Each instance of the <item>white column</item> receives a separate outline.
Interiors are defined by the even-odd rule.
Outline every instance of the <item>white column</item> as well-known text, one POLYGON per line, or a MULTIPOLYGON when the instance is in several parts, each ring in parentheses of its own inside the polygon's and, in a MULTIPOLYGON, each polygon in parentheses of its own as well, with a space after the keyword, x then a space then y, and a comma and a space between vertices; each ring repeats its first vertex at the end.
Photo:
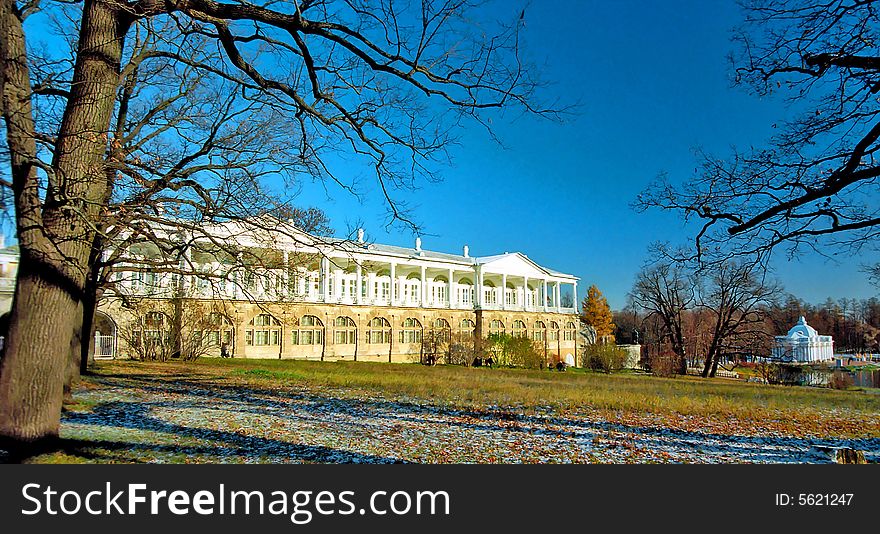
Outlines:
POLYGON ((558 281, 554 283, 554 307, 558 310, 560 303, 560 285, 558 281))
POLYGON ((482 307, 484 298, 483 291, 483 277, 482 268, 479 266, 477 266, 475 280, 474 279, 475 287, 475 304, 480 307, 482 307))
POLYGON ((334 272, 334 292, 334 300, 338 301, 342 295, 343 275, 343 271, 340 269, 336 269, 334 272))
POLYGON ((397 287, 397 293, 398 303, 403 303, 406 295, 405 294, 404 289, 407 285, 408 279, 406 275, 401 275, 396 279, 397 287))
POLYGON ((180 262, 179 267, 181 271, 179 275, 179 284, 181 292, 185 292, 189 287, 189 282, 193 277, 184 274, 182 273, 193 272, 191 257, 191 252, 189 247, 185 247, 180 262))
POLYGON ((289 251, 285 249, 282 252, 282 289, 281 294, 282 298, 286 300, 289 296, 289 284, 290 280, 289 275, 289 251))
POLYGON ((368 278, 367 297, 369 302, 372 303, 376 297, 375 292, 375 284, 376 272, 368 272, 368 278))
POLYGON ((457 295, 454 294, 456 289, 454 283, 454 271, 451 267, 448 272, 448 291, 447 296, 448 304, 449 308, 454 308, 457 300, 457 295))
POLYGON ((528 306, 529 296, 528 276, 524 276, 523 295, 523 300, 522 305, 523 309, 527 309, 528 306))
POLYGON ((545 313, 548 309, 548 290, 547 281, 545 278, 542 282, 542 286, 541 297, 542 301, 541 306, 545 313))
POLYGON ((322 257, 321 262, 321 267, 319 271, 319 275, 321 282, 322 298, 324 302, 327 302, 329 290, 329 261, 327 257, 322 257))
POLYGON ((426 270, 426 266, 422 265, 421 268, 421 289, 420 306, 425 307, 427 300, 427 287, 426 270))
POLYGON ((506 299, 507 285, 507 277, 506 273, 502 273, 501 294, 501 309, 507 309, 506 299))
POLYGON ((576 282, 572 284, 573 288, 573 305, 575 313, 577 313, 578 304, 577 291, 577 282, 576 282))
POLYGON ((244 270, 242 261, 243 257, 242 253, 240 251, 236 256, 236 267, 238 267, 234 272, 233 276, 234 284, 234 293, 236 299, 241 299, 243 296, 244 270))
POLYGON ((357 264, 356 275, 356 293, 355 302, 358 304, 362 304, 362 292, 363 279, 362 266, 359 264, 357 264))
POLYGON ((390 304, 394 304, 396 300, 396 286, 397 282, 396 277, 396 263, 391 263, 390 266, 390 295, 389 293, 390 304))

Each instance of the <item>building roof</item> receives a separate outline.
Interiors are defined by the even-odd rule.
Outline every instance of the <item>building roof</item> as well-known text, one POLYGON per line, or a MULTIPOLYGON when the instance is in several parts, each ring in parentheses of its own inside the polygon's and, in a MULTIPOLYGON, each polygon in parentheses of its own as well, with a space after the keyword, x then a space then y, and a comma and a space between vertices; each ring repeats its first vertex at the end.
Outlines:
POLYGON ((549 269, 536 263, 525 255, 519 252, 507 252, 497 255, 476 257, 426 250, 422 248, 412 248, 376 243, 360 243, 356 241, 333 238, 324 238, 325 243, 333 244, 350 252, 360 252, 395 255, 412 258, 420 258, 459 263, 467 265, 485 265, 504 260, 521 261, 551 276, 563 278, 578 279, 573 275, 549 269))
POLYGON ((360 244, 356 242, 341 240, 336 243, 341 244, 347 248, 363 252, 369 252, 382 253, 405 256, 417 258, 418 257, 471 264, 474 263, 475 258, 459 255, 426 250, 375 243, 366 243, 360 244))
MULTIPOLYGON (((312 235, 294 226, 291 221, 286 221, 270 215, 260 215, 241 220, 224 221, 206 226, 205 232, 237 239, 243 236, 278 234, 281 239, 278 244, 283 245, 284 238, 297 244, 322 248, 328 246, 350 253, 360 253, 397 256, 405 258, 431 260, 456 263, 469 266, 486 266, 491 269, 488 264, 507 265, 513 264, 531 276, 540 275, 573 280, 578 280, 576 276, 550 269, 535 262, 521 252, 505 252, 501 254, 480 257, 427 250, 421 248, 421 240, 417 238, 416 247, 406 247, 362 241, 363 231, 359 231, 358 240, 319 236, 312 235)), ((0 249, 0 254, 19 256, 18 244, 0 249)), ((158 225, 171 234, 179 229, 169 224, 158 225)))
POLYGON ((814 338, 819 336, 818 332, 812 327, 807 324, 805 317, 801 316, 797 324, 788 331, 786 337, 793 338, 814 338))

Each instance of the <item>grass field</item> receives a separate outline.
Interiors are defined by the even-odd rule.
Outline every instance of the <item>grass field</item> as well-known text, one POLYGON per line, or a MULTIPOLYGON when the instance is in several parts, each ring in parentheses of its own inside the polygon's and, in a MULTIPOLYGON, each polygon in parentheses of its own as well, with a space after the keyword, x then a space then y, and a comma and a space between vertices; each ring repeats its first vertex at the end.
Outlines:
MULTIPOLYGON (((282 360, 204 359, 192 364, 147 364, 123 361, 101 364, 96 374, 122 374, 197 375, 203 380, 279 388, 301 384, 333 387, 340 394, 374 394, 405 397, 447 406, 472 409, 499 408, 529 412, 539 409, 563 413, 582 410, 597 410, 760 420, 786 418, 792 421, 824 424, 841 423, 844 418, 880 418, 880 395, 856 391, 845 391, 808 387, 771 386, 723 379, 708 380, 696 377, 661 378, 638 372, 606 374, 577 369, 564 372, 443 366, 428 367, 412 364, 345 362, 317 362, 282 360)), ((874 435, 880 435, 880 422, 875 420, 874 435)))
POLYGON ((771 386, 724 379, 707 380, 695 377, 660 378, 633 371, 608 375, 581 370, 561 372, 374 363, 204 359, 194 363, 101 362, 79 385, 63 419, 62 436, 69 444, 65 451, 33 458, 35 462, 113 461, 206 462, 247 461, 421 461, 472 462, 563 461, 567 462, 818 461, 817 448, 845 445, 880 451, 880 394, 804 387, 771 386))

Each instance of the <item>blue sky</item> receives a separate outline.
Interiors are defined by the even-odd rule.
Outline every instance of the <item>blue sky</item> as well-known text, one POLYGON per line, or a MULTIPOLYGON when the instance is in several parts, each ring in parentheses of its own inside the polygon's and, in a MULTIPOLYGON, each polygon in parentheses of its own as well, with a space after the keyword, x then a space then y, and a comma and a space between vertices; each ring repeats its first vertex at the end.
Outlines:
MULTIPOLYGON (((659 213, 638 214, 629 207, 635 197, 661 171, 676 179, 688 178, 696 169, 695 146, 725 156, 733 146, 744 148, 762 143, 774 132, 770 127, 788 112, 781 102, 749 95, 743 88, 731 88, 727 55, 733 48, 729 31, 740 21, 739 9, 733 1, 565 1, 535 1, 526 10, 525 40, 531 58, 542 67, 541 77, 553 83, 549 93, 582 105, 579 113, 562 124, 528 117, 494 123, 504 146, 500 147, 478 128, 463 132, 461 145, 452 150, 453 164, 440 168, 442 183, 422 184, 418 191, 397 191, 397 196, 411 204, 425 233, 424 248, 458 253, 466 243, 474 256, 519 250, 541 264, 580 276, 579 298, 590 284, 598 285, 614 308, 622 307, 637 271, 645 260, 648 245, 657 240, 681 242, 689 235, 676 215, 659 213)), ((866 298, 877 294, 860 271, 860 264, 879 261, 877 257, 850 258, 837 263, 813 256, 791 262, 777 258, 776 275, 786 290, 814 303, 829 297, 866 298)), ((396 226, 386 230, 386 210, 376 191, 365 183, 363 204, 330 185, 306 184, 300 197, 302 203, 319 205, 328 213, 339 231, 361 222, 374 241, 411 246, 414 238, 410 230, 396 226)))
MULTIPOLYGON (((776 131, 770 128, 789 112, 780 101, 755 97, 741 88, 731 88, 727 55, 734 48, 729 35, 742 16, 734 0, 618 1, 538 0, 527 6, 523 36, 529 59, 539 66, 542 79, 552 83, 543 96, 580 104, 579 112, 562 123, 516 114, 514 119, 494 121, 495 132, 505 145, 500 147, 478 126, 460 132, 460 144, 449 150, 453 161, 435 169, 442 178, 441 183, 421 183, 415 191, 396 191, 394 196, 412 206, 414 218, 423 227, 423 248, 459 254, 466 243, 472 255, 490 255, 508 251, 521 251, 540 264, 581 277, 578 294, 581 298, 590 284, 597 284, 616 310, 624 306, 635 275, 646 259, 648 244, 657 241, 684 242, 690 234, 676 215, 656 212, 639 215, 629 206, 639 192, 662 171, 675 181, 690 177, 698 163, 692 151, 698 147, 717 155, 727 155, 734 146, 742 149, 761 144, 776 131)), ((388 226, 387 208, 374 182, 362 180, 360 201, 332 183, 303 182, 297 203, 321 207, 329 215, 338 234, 345 234, 354 226, 363 225, 370 240, 412 247, 415 235, 404 225, 388 226)), ((860 270, 861 265, 880 261, 877 255, 832 262, 814 255, 791 262, 777 257, 776 276, 788 291, 817 304, 827 297, 865 298, 878 294, 860 270)), ((519 15, 520 6, 499 0, 498 19, 508 20, 519 15)))

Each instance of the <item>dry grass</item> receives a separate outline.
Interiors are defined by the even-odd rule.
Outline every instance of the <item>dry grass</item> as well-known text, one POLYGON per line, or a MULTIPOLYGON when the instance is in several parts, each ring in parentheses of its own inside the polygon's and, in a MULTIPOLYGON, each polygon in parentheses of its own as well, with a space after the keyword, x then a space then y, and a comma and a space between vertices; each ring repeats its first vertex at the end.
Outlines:
MULTIPOLYGON (((603 421, 631 429, 660 428, 717 436, 753 436, 763 439, 811 438, 828 439, 880 438, 880 394, 801 387, 773 386, 721 379, 707 380, 695 377, 661 378, 630 372, 608 374, 577 370, 564 372, 509 369, 479 369, 450 366, 425 367, 415 364, 204 359, 194 363, 143 363, 131 361, 102 362, 78 386, 77 400, 64 408, 73 414, 102 409, 104 403, 137 403, 142 387, 158 391, 197 387, 205 394, 249 391, 272 398, 289 398, 305 393, 318 398, 395 401, 463 410, 455 412, 516 424, 521 414, 538 412, 549 421, 603 421)), ((126 425, 94 426, 73 424, 64 430, 58 451, 34 456, 27 461, 39 463, 124 462, 260 461, 260 458, 213 455, 211 446, 224 451, 230 444, 222 440, 212 444, 193 434, 134 428, 126 425), (188 450, 201 451, 195 457, 188 450)), ((236 423, 220 429, 221 433, 238 434, 236 423)))
POLYGON ((845 414, 856 416, 875 416, 880 414, 880 395, 851 391, 837 391, 819 388, 772 386, 719 379, 709 380, 693 377, 659 378, 640 373, 619 373, 609 375, 578 370, 565 372, 510 369, 479 369, 450 366, 427 367, 414 364, 256 360, 205 360, 191 364, 145 364, 133 362, 115 362, 102 364, 98 369, 99 374, 177 373, 198 375, 205 379, 250 384, 273 388, 297 384, 327 386, 360 393, 408 397, 438 404, 471 408, 506 407, 529 410, 544 409, 563 411, 588 409, 633 411, 652 413, 756 419, 789 415, 798 419, 814 417, 838 418, 845 414))

